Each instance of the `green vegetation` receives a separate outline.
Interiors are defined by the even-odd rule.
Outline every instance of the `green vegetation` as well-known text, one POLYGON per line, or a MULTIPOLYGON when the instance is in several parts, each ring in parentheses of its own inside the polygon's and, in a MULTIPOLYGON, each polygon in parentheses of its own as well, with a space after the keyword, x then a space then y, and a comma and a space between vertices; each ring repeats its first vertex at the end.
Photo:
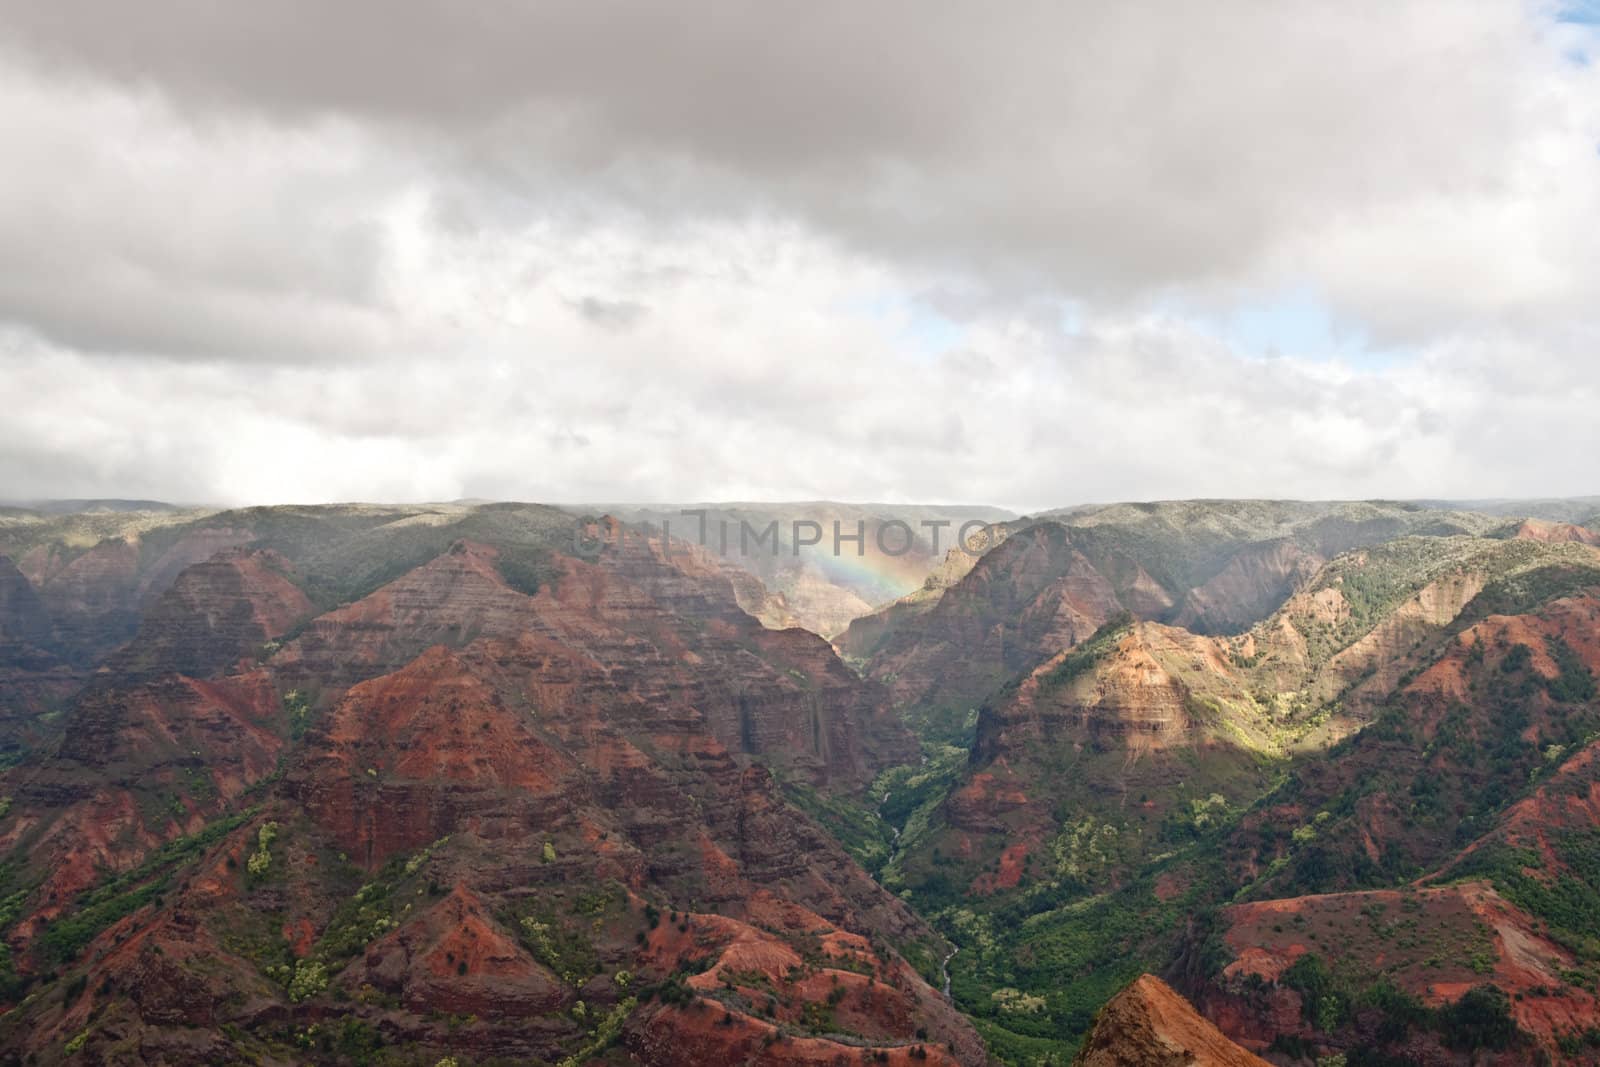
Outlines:
POLYGON ((886 821, 865 799, 838 793, 823 793, 806 783, 789 778, 780 778, 780 784, 786 799, 809 816, 839 842, 858 864, 876 876, 890 859, 894 843, 893 831, 886 821))
POLYGON ((134 870, 111 878, 79 897, 67 914, 49 923, 34 941, 35 950, 45 959, 57 964, 72 961, 107 926, 151 903, 160 900, 169 889, 175 872, 223 837, 254 817, 254 809, 215 821, 200 832, 165 844, 134 870))
POLYGON ((904 834, 908 832, 914 819, 941 801, 958 779, 968 760, 968 749, 964 746, 924 743, 921 763, 894 768, 881 773, 869 788, 869 795, 880 798, 877 813, 892 828, 898 828, 904 834))
POLYGON ((1555 637, 1546 642, 1558 669, 1558 676, 1546 682, 1547 690, 1552 700, 1565 703, 1586 703, 1596 698, 1596 683, 1593 675, 1571 647, 1559 637, 1555 637))
POLYGON ((1510 1000, 1506 993, 1493 985, 1483 985, 1471 989, 1457 1001, 1441 1010, 1439 1026, 1447 1045, 1460 1050, 1470 1051, 1483 1048, 1504 1049, 1518 1042, 1521 1036, 1510 1013, 1510 1000))
POLYGON ((620 1035, 622 1027, 637 1005, 637 998, 629 997, 617 1003, 597 1025, 589 1041, 577 1052, 561 1061, 560 1067, 578 1067, 598 1056, 613 1044, 620 1035))
POLYGON ((471 540, 495 546, 499 552, 497 564, 508 585, 531 594, 551 580, 552 552, 572 550, 574 517, 556 508, 529 504, 503 503, 484 505, 449 504, 404 506, 359 505, 254 507, 209 514, 197 511, 105 516, 69 516, 0 525, 0 552, 41 543, 69 543, 81 552, 106 537, 139 532, 141 559, 150 564, 184 535, 202 527, 223 525, 252 531, 255 545, 279 552, 293 565, 313 602, 325 609, 355 600, 447 551, 456 541, 471 540))
POLYGON ((502 577, 511 588, 530 596, 537 594, 541 588, 550 584, 558 577, 558 570, 549 547, 542 544, 512 544, 502 547, 496 563, 502 577))
MULTIPOLYGON (((882 772, 863 796, 831 792, 779 777, 783 794, 960 950, 950 959, 936 937, 897 948, 935 985, 948 965, 951 992, 1004 1064, 1065 1063, 1107 999, 1144 970, 1215 976, 1222 954, 1218 908, 1235 899, 1409 882, 1493 829, 1502 810, 1534 785, 1578 791, 1562 763, 1600 730, 1596 680, 1574 648, 1549 640, 1557 676, 1544 679, 1534 649, 1516 644, 1474 648, 1465 693, 1415 700, 1396 693, 1362 733, 1290 761, 1275 754, 1342 711, 1368 712, 1367 693, 1346 709, 1258 644, 1244 652, 1255 632, 1218 645, 1220 660, 1168 670, 1183 688, 1168 710, 1203 741, 1169 745, 1171 718, 1092 723, 1060 742, 1048 721, 1038 743, 968 777, 978 712, 964 701, 902 709, 923 739, 922 761, 882 772), (962 805, 940 806, 961 785, 962 805)), ((1461 619, 1408 646, 1408 681, 1461 627, 1491 611, 1522 610, 1600 580, 1584 549, 1481 538, 1475 520, 1399 505, 1240 504, 1126 505, 1078 516, 1062 535, 1106 574, 1145 571, 1174 598, 1224 568, 1243 544, 1279 539, 1318 553, 1371 545, 1332 562, 1312 590, 1336 590, 1325 622, 1298 618, 1315 670, 1432 581, 1452 575, 1489 583, 1461 619)), ((396 994, 335 980, 343 966, 443 890, 426 878, 432 848, 392 860, 374 877, 319 853, 288 815, 259 826, 241 878, 245 896, 223 937, 322 1021, 305 1032, 305 1045, 356 1063, 373 1062, 387 1028, 335 1013, 341 999, 391 1011, 396 994), (294 959, 284 919, 301 919, 298 873, 316 866, 326 923, 308 958, 294 959)), ((1492 974, 1496 958, 1466 923, 1451 927, 1374 907, 1367 922, 1311 920, 1303 934, 1318 950, 1299 958, 1282 980, 1302 994, 1306 1022, 1318 1032, 1371 1041, 1349 1048, 1349 1064, 1379 1063, 1385 1040, 1426 1029, 1457 1049, 1505 1049, 1519 1042, 1505 993, 1485 984, 1445 1009, 1430 1010, 1397 986, 1399 967, 1445 956, 1478 975, 1492 974), (1374 939, 1392 947, 1381 972, 1360 968, 1374 939)), ((348 601, 467 539, 489 543, 507 584, 532 595, 553 578, 553 552, 571 548, 572 518, 550 508, 449 507, 249 510, 225 518, 291 558, 319 605, 348 601)), ((641 1000, 688 1003, 687 965, 660 983, 635 982, 615 945, 646 936, 621 886, 562 889, 555 881, 580 865, 576 839, 535 839, 525 883, 498 897, 496 918, 582 999, 547 1021, 574 1065, 604 1055, 641 1000)), ((1492 838, 1450 876, 1490 878, 1506 898, 1543 921, 1577 959, 1570 982, 1600 989, 1600 831, 1562 828, 1549 839, 1554 860, 1492 838)), ((248 811, 162 849, 138 868, 85 892, 34 943, 46 967, 69 965, 103 929, 166 895, 182 865, 254 815, 248 811)), ((1136 623, 1119 613, 1040 679, 1043 698, 1075 694, 1136 623)), ((282 696, 290 735, 300 740, 313 725, 316 689, 282 696)), ((799 1026, 808 1033, 833 1032, 843 993, 808 1006, 799 1026)), ((14 922, 31 889, 0 882, 0 933, 14 922)), ((27 994, 0 940, 0 1001, 27 994)), ((179 520, 153 527, 140 552, 155 552, 185 529, 179 520)), ((162 813, 179 801, 166 780, 139 798, 162 813)), ((196 795, 211 782, 186 770, 176 783, 196 795)), ((83 974, 61 984, 68 1001, 86 995, 83 974)), ((1309 1061, 1315 1050, 1288 1042, 1278 1051, 1309 1061)), ((66 1042, 69 1055, 89 1041, 88 1029, 66 1042)), ((646 905, 649 926, 667 919, 646 905)))
POLYGON ((303 739, 310 725, 312 717, 312 705, 307 695, 296 689, 290 691, 283 696, 283 706, 289 718, 291 738, 297 741, 303 739))
POLYGON ((1131 613, 1124 611, 1115 614, 1099 627, 1092 636, 1075 647, 1043 678, 1041 689, 1050 689, 1070 684, 1076 678, 1089 672, 1108 653, 1115 649, 1118 642, 1134 625, 1135 619, 1131 613))
POLYGON ((1456 629, 1492 614, 1522 614, 1556 597, 1600 583, 1600 569, 1584 546, 1460 536, 1417 536, 1388 541, 1333 559, 1322 570, 1308 591, 1337 590, 1349 610, 1331 623, 1298 614, 1295 623, 1305 636, 1311 663, 1321 664, 1365 634, 1408 599, 1433 582, 1453 575, 1482 577, 1484 587, 1463 612, 1456 629))
MULTIPOLYGON (((940 853, 946 830, 939 822, 938 803, 965 775, 965 754, 954 753, 927 800, 906 821, 901 850, 883 872, 884 881, 961 948, 950 962, 951 992, 960 1008, 971 1015, 992 1052, 1005 1064, 1067 1063, 1104 1002, 1142 972, 1163 970, 1178 951, 1186 924, 1226 897, 1229 888, 1215 850, 1255 800, 1279 782, 1277 763, 1247 748, 1218 745, 1202 757, 1189 749, 1153 754, 1133 763, 1118 746, 1041 746, 1008 761, 1007 774, 1054 818, 1055 833, 1011 859, 1015 887, 974 894, 974 878, 998 876, 1000 856, 952 857, 940 853)), ((1131 621, 1116 618, 1061 662, 1046 686, 1068 685, 1116 646, 1131 621)))
MULTIPOLYGON (((974 741, 979 709, 967 700, 958 700, 954 703, 936 702, 917 703, 900 709, 901 717, 913 734, 926 746, 944 747, 948 746, 968 750, 974 741)), ((996 687, 1006 680, 1004 674, 997 672, 992 678, 988 688, 996 687)), ((892 681, 890 676, 881 680, 892 681)))
POLYGON ((258 847, 247 860, 247 869, 250 874, 258 877, 266 874, 271 864, 270 848, 277 835, 279 828, 276 822, 269 821, 261 825, 258 831, 258 847))
POLYGON ((404 876, 403 861, 394 860, 387 864, 375 879, 363 886, 351 897, 343 902, 334 913, 317 944, 317 954, 332 963, 339 964, 359 954, 369 943, 398 926, 396 910, 404 906, 397 893, 398 883, 404 876))
POLYGON ((971 1015, 993 1054, 1006 1064, 1068 1063, 1101 1006, 1142 972, 1161 969, 1176 950, 1185 911, 1199 903, 1201 895, 1192 892, 1164 903, 1151 892, 1151 882, 1143 880, 1122 890, 1059 903, 1040 893, 1000 902, 974 900, 974 906, 949 906, 932 917, 962 948, 951 961, 951 991, 958 1005, 971 1015))
POLYGON ((1549 871, 1537 851, 1496 842, 1477 849, 1450 873, 1460 879, 1488 878, 1504 896, 1524 910, 1547 923, 1550 935, 1569 949, 1592 980, 1600 980, 1600 864, 1600 828, 1571 829, 1549 836, 1548 844, 1560 867, 1549 871))
POLYGON ((1575 545, 1540 545, 1536 542, 1514 541, 1506 544, 1519 547, 1509 553, 1500 569, 1464 614, 1463 621, 1473 622, 1492 614, 1511 615, 1527 613, 1556 598, 1573 594, 1600 583, 1600 568, 1575 545))
MULTIPOLYGON (((1103 1002, 1141 971, 1167 969, 1179 951, 1195 952, 1193 932, 1211 908, 1227 901, 1405 882, 1490 828, 1495 815, 1599 728, 1592 678, 1572 650, 1551 645, 1561 675, 1547 684, 1531 667, 1528 650, 1498 649, 1471 704, 1447 710, 1439 727, 1425 738, 1403 700, 1380 712, 1372 726, 1326 751, 1303 754, 1291 764, 1271 758, 1273 720, 1289 709, 1302 724, 1315 721, 1302 696, 1274 689, 1276 664, 1233 664, 1266 679, 1248 696, 1212 693, 1203 674, 1190 680, 1189 716, 1236 746, 1130 757, 1118 745, 1036 748, 1008 759, 999 788, 1026 791, 1036 811, 1043 794, 1053 802, 1054 834, 1016 856, 1008 860, 1015 888, 984 890, 974 879, 999 871, 997 855, 943 855, 936 799, 919 825, 909 820, 897 854, 882 870, 883 879, 961 948, 951 966, 953 993, 1002 1062, 1023 1064, 1068 1056, 1103 1002), (1385 837, 1375 859, 1359 836, 1374 804, 1397 805, 1406 833, 1385 837), (1239 888, 1220 850, 1254 848, 1257 883, 1239 888), (1531 735, 1536 703, 1545 690, 1572 708, 1531 735), (1283 804, 1304 812, 1297 827, 1254 814, 1283 804)), ((1453 573, 1487 575, 1491 598, 1554 595, 1600 573, 1550 564, 1582 554, 1567 546, 1450 536, 1407 538, 1340 559, 1319 578, 1319 588, 1338 587, 1350 610, 1336 623, 1306 625, 1313 656, 1325 659, 1361 636, 1429 582, 1453 573)), ((1341 1030, 1378 1000, 1397 1021, 1413 1010, 1382 976, 1317 973, 1312 959, 1293 978, 1307 987, 1308 1022, 1325 1031, 1341 1030)), ((1072 651, 1043 680, 1040 693, 1074 684, 1114 648, 1132 620, 1118 617, 1072 651)), ((1485 1048, 1508 1041, 1487 992, 1467 1001, 1463 1017, 1419 1016, 1404 1025, 1455 1029, 1485 1048)), ((1523 887, 1524 900, 1542 892, 1544 912, 1577 914, 1600 890, 1557 883, 1523 887)), ((1492 954, 1468 928, 1447 948, 1481 975, 1492 970, 1492 954)), ((1402 918, 1383 922, 1397 959, 1422 959, 1402 918)), ((1424 658, 1446 647, 1448 627, 1435 644, 1417 648, 1424 658)), ((961 776, 958 768, 936 791, 945 795, 961 776)), ((1006 838, 965 837, 994 849, 1006 838)))
MULTIPOLYGON (((628 914, 627 893, 618 883, 611 882, 574 894, 569 901, 566 893, 544 894, 519 901, 512 915, 510 925, 520 933, 521 939, 537 960, 571 986, 581 986, 604 969, 596 942, 596 932, 609 921, 619 920, 628 914)), ((632 980, 630 976, 617 987, 621 988, 632 980)))
POLYGON ((822 791, 791 776, 780 775, 778 780, 785 798, 823 828, 868 872, 889 883, 899 876, 892 868, 905 843, 926 830, 927 818, 955 782, 967 761, 967 749, 961 746, 924 743, 922 762, 895 767, 880 773, 862 796, 822 791))
POLYGON ((292 975, 287 984, 288 995, 292 1002, 298 1003, 324 992, 328 985, 328 975, 326 966, 322 961, 313 959, 300 959, 296 964, 292 975))
POLYGON ((20 889, 0 900, 0 1001, 13 1002, 21 998, 30 983, 31 979, 18 974, 10 948, 3 938, 3 932, 8 931, 17 918, 30 892, 28 889, 20 889))
POLYGON ((1282 979, 1283 983, 1302 994, 1302 1012, 1307 1020, 1326 1033, 1334 1032, 1344 1023, 1354 998, 1344 990, 1318 954, 1307 953, 1295 961, 1285 972, 1282 979))
POLYGON ((1323 759, 1303 759, 1277 795, 1278 801, 1324 812, 1315 826, 1288 827, 1265 825, 1258 829, 1257 865, 1279 864, 1246 895, 1248 899, 1404 884, 1434 868, 1493 826, 1496 816, 1530 786, 1554 774, 1563 756, 1589 742, 1600 729, 1600 711, 1590 698, 1551 712, 1543 698, 1550 685, 1564 695, 1581 696, 1592 681, 1571 652, 1551 643, 1562 674, 1550 682, 1533 669, 1532 649, 1518 644, 1489 649, 1476 645, 1468 655, 1470 701, 1455 700, 1428 714, 1436 721, 1425 733, 1412 699, 1396 695, 1364 730, 1332 747, 1323 759), (1376 810, 1401 821, 1376 854, 1363 843, 1365 822, 1376 810))
POLYGON ((1016 1064, 1068 1063, 1103 1003, 1142 972, 1163 969, 1179 948, 1185 924, 1203 914, 1224 892, 1225 882, 1213 851, 1217 837, 1233 825, 1239 813, 1214 801, 1208 790, 1195 798, 1199 808, 1186 804, 1186 836, 1164 856, 1141 859, 1142 850, 1124 855, 1122 839, 1138 837, 1132 830, 1082 814, 1065 825, 1055 843, 1054 866, 1034 864, 1017 889, 988 896, 973 896, 959 870, 914 844, 920 856, 887 882, 961 948, 950 962, 951 991, 958 1005, 971 1015, 991 1050, 1002 1062, 1016 1064), (1195 826, 1195 810, 1204 815, 1195 826))
MULTIPOLYGON (((1477 985, 1456 1001, 1437 1008, 1426 1007, 1419 998, 1395 986, 1386 978, 1363 985, 1336 973, 1314 952, 1300 957, 1283 975, 1281 982, 1301 995, 1304 1021, 1323 1035, 1350 1034, 1349 1028, 1360 1016, 1366 1019, 1352 1040, 1347 1062, 1355 1064, 1379 1064, 1396 1062, 1388 1047, 1405 1043, 1408 1035, 1431 1030, 1445 1046, 1464 1052, 1507 1049, 1527 1042, 1512 1018, 1510 997, 1492 984, 1477 985)), ((1273 1049, 1289 1055, 1303 1055, 1311 1045, 1293 1036, 1279 1038, 1273 1049)))

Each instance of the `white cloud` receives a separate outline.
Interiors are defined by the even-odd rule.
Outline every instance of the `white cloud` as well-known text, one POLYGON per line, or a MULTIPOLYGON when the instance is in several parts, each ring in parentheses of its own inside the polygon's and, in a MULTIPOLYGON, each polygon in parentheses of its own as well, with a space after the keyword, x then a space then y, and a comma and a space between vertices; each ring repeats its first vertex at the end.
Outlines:
POLYGON ((7 164, 0 172, 0 363, 7 399, 0 448, 0 497, 123 495, 234 502, 487 496, 566 500, 785 497, 976 500, 1032 508, 1089 499, 1206 495, 1471 496, 1593 492, 1595 342, 1600 336, 1600 74, 1570 58, 1585 31, 1521 3, 1244 4, 1185 13, 1168 5, 780 7, 704 4, 688 33, 649 6, 601 5, 474 23, 419 4, 382 16, 351 4, 315 20, 274 4, 198 20, 186 5, 153 5, 127 25, 56 3, 0 3, 15 47, 0 57, 7 164), (1351 347, 1347 358, 1258 358, 1216 323, 1289 291, 1314 294, 1351 347), (1359 362, 1361 339, 1409 358, 1359 362))

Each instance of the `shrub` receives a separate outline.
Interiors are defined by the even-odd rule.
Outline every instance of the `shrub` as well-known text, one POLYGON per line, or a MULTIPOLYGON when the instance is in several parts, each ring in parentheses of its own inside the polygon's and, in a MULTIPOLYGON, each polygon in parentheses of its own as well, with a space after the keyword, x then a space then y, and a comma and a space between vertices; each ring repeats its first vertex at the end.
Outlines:
POLYGON ((1517 1039, 1518 1031, 1510 1010, 1510 999, 1504 991, 1493 985, 1486 984, 1471 989, 1454 1004, 1443 1009, 1441 1022, 1446 1043, 1454 1048, 1468 1051, 1479 1048, 1504 1049, 1517 1039))
POLYGON ((258 849, 248 858, 247 869, 251 875, 260 876, 270 868, 271 862, 270 846, 277 836, 279 827, 276 822, 270 821, 263 824, 258 830, 258 849))
POLYGON ((294 974, 289 983, 288 991, 290 1000, 297 1003, 324 992, 328 985, 328 977, 325 966, 322 962, 303 958, 297 962, 294 974))
POLYGON ((1557 702, 1584 703, 1593 700, 1596 694, 1596 683, 1594 677, 1573 649, 1562 638, 1554 637, 1547 643, 1558 670, 1557 677, 1546 682, 1546 686, 1551 698, 1557 702))

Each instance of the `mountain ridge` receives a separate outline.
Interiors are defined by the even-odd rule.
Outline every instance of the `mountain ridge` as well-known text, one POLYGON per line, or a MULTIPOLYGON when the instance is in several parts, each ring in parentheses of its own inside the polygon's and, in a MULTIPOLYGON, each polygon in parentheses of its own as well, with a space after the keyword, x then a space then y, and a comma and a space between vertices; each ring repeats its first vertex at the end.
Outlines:
POLYGON ((1577 524, 1374 504, 1168 502, 1001 523, 935 560, 915 590, 830 642, 794 622, 787 600, 714 547, 664 543, 649 525, 525 504, 263 509, 185 516, 112 513, 0 521, 0 547, 22 559, 0 599, 0 650, 18 762, 0 778, 1 1043, 56 1062, 69 1044, 103 1057, 131 1047, 174 1063, 303 1052, 316 1062, 359 1062, 387 1044, 418 1060, 595 1056, 603 1062, 1050 1062, 1084 1049, 1136 1056, 1146 1037, 1097 1044, 1095 1017, 1125 988, 1152 1018, 1146 973, 1162 975, 1229 1039, 1279 1065, 1332 1055, 1406 1055, 1441 1064, 1545 1055, 1585 1063, 1600 939, 1577 902, 1600 899, 1590 835, 1599 833, 1600 550, 1577 524), (321 1037, 295 1037, 313 1019, 334 1021, 321 1037), (447 1026, 428 1006, 477 1019, 447 1026))

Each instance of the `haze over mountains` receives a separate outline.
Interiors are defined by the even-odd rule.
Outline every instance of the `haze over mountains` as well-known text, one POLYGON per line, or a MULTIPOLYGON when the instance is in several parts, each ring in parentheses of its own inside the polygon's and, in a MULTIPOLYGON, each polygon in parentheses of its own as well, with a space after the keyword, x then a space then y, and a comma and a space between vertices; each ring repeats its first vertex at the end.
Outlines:
POLYGON ((1388 502, 1189 501, 1073 508, 1027 519, 979 509, 812 504, 707 506, 708 516, 782 531, 780 550, 748 554, 659 537, 681 508, 614 508, 615 516, 524 504, 176 509, 111 504, 9 509, 0 517, 0 849, 3 853, 0 1047, 18 1061, 131 1063, 902 1062, 1147 1063, 1158 1047, 1236 1064, 1344 1055, 1348 1063, 1600 1062, 1600 883, 1594 841, 1600 838, 1600 528, 1581 500, 1467 509, 1388 502), (963 546, 877 552, 875 526, 982 519, 963 546), (855 570, 791 545, 797 517, 869 531, 855 570), (801 624, 803 614, 837 625, 833 644, 801 624))

